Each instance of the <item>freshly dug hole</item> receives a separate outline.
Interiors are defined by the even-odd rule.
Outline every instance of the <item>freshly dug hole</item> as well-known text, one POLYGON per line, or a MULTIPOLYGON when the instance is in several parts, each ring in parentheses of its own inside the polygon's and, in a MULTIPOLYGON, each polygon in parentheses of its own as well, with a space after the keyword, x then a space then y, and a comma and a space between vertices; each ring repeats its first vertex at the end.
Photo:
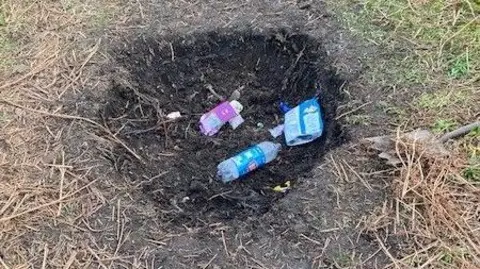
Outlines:
POLYGON ((156 202, 160 218, 165 221, 179 222, 191 225, 236 218, 242 218, 267 212, 273 202, 285 195, 271 191, 274 186, 289 181, 294 184, 318 165, 322 156, 332 147, 339 144, 342 139, 339 127, 334 120, 339 94, 340 83, 326 62, 326 54, 320 44, 308 36, 300 34, 290 34, 282 31, 268 34, 238 32, 225 34, 214 32, 174 38, 142 37, 124 44, 122 48, 115 50, 118 65, 128 73, 127 77, 115 79, 107 103, 100 113, 107 127, 143 159, 138 161, 123 147, 119 147, 109 156, 118 171, 130 179, 142 184, 144 193, 156 202), (279 101, 285 101, 293 106, 306 99, 319 95, 325 119, 325 128, 323 137, 307 145, 294 147, 286 147, 282 136, 277 139, 285 145, 277 159, 266 166, 231 184, 225 184, 215 178, 217 164, 250 146, 265 140, 274 141, 267 130, 283 122, 283 117, 278 107, 279 101), (228 98, 235 89, 241 92, 240 102, 244 107, 242 114, 246 122, 234 131, 227 125, 214 137, 203 136, 199 131, 198 124, 200 116, 218 104, 219 100, 208 89, 207 85, 211 85, 216 93, 228 98), (178 110, 184 117, 174 121, 166 119, 165 115, 178 110))

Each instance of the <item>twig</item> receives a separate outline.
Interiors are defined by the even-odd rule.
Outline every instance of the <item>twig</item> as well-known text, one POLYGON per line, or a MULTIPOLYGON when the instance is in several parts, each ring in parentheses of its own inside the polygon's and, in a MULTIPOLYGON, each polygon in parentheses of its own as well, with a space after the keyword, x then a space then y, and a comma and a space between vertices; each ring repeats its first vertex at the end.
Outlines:
POLYGON ((148 128, 147 129, 131 131, 123 133, 123 135, 137 135, 141 134, 146 133, 157 130, 160 130, 160 127, 156 126, 148 128))
POLYGON ((227 247, 225 238, 223 230, 221 232, 223 245, 227 256, 228 256, 230 255, 227 247))
POLYGON ((77 73, 81 73, 83 69, 88 63, 96 53, 98 50, 101 43, 101 39, 98 39, 97 42, 89 54, 80 67, 77 73))
POLYGON ((334 232, 340 230, 340 229, 339 227, 336 227, 327 229, 319 230, 320 233, 327 233, 334 232))
MULTIPOLYGON (((160 173, 146 180, 141 181, 141 182, 136 185, 135 184, 135 188, 137 188, 145 184, 149 184, 150 183, 154 180, 164 176, 165 175, 169 173, 170 173, 170 171, 167 171, 160 173)), ((144 178, 146 178, 145 175, 144 178)))
POLYGON ((331 241, 330 237, 329 239, 328 237, 325 241, 325 242, 320 255, 319 254, 318 258, 321 258, 324 254, 331 241))
POLYGON ((173 46, 174 45, 170 42, 169 44, 171 53, 171 58, 172 62, 175 62, 175 54, 173 46))
POLYGON ((381 240, 377 234, 375 234, 375 236, 377 240, 380 245, 380 246, 383 251, 391 260, 395 265, 396 268, 401 268, 397 262, 397 261, 391 254, 381 240))
MULTIPOLYGON (((125 223, 124 219, 121 219, 121 213, 120 215, 121 209, 120 211, 121 205, 121 201, 119 198, 117 201, 117 220, 116 218, 117 224, 117 245, 115 249, 115 251, 113 255, 115 257, 118 253, 119 252, 122 245, 124 244, 125 240, 125 235, 124 237, 125 229, 125 223)), ((111 268, 113 264, 113 259, 112 261, 107 268, 111 268)), ((128 232, 127 235, 128 237, 128 232)))
POLYGON ((339 116, 336 117, 335 120, 338 120, 346 116, 355 112, 372 103, 373 102, 368 102, 366 103, 365 103, 359 106, 354 109, 344 113, 339 116))
POLYGON ((98 255, 91 247, 87 246, 87 248, 92 255, 97 259, 97 261, 102 268, 104 269, 108 269, 108 267, 107 266, 103 264, 102 260, 98 255))
POLYGON ((303 234, 300 234, 300 236, 306 239, 311 242, 320 246, 321 246, 325 245, 321 243, 320 242, 309 237, 303 234))
POLYGON ((155 240, 146 238, 145 241, 158 245, 164 246, 168 246, 168 243, 166 243, 162 241, 155 240))
POLYGON ((260 266, 261 266, 262 269, 268 269, 266 266, 259 261, 254 258, 251 258, 251 260, 260 266))
POLYGON ((77 72, 76 70, 77 75, 73 78, 69 78, 71 79, 71 81, 65 88, 61 94, 59 95, 60 97, 72 86, 81 78, 82 74, 84 68, 97 52, 99 48, 101 41, 101 39, 98 39, 97 42, 78 70, 77 72))
POLYGON ((209 259, 211 260, 202 268, 204 269, 208 268, 218 255, 219 254, 215 254, 213 258, 209 259))
POLYGON ((0 263, 3 267, 5 269, 10 269, 10 268, 3 260, 1 256, 0 257, 0 263))
POLYGON ((285 73, 285 77, 283 81, 282 80, 282 85, 281 92, 283 92, 286 90, 289 78, 293 72, 302 56, 304 55, 304 50, 305 52, 306 47, 303 47, 303 48, 298 54, 296 59, 285 73))
POLYGON ((478 121, 461 127, 457 129, 442 136, 438 141, 442 143, 444 143, 450 139, 469 133, 471 131, 476 128, 480 128, 480 121, 478 121))
POLYGON ((221 101, 223 101, 226 99, 223 97, 214 90, 212 85, 210 84, 206 84, 205 87, 209 90, 212 95, 213 95, 221 101))
POLYGON ((75 116, 63 114, 57 114, 35 109, 30 108, 2 99, 1 98, 0 102, 8 105, 22 109, 28 111, 48 116, 60 118, 65 119, 85 121, 99 128, 103 131, 107 133, 111 140, 117 143, 123 147, 138 160, 142 160, 142 158, 131 149, 122 141, 113 134, 109 129, 98 123, 93 120, 79 116, 75 116))
POLYGON ((432 257, 423 264, 422 265, 422 266, 416 268, 421 269, 426 268, 429 264, 430 266, 432 262, 439 259, 440 258, 444 255, 443 253, 440 253, 436 254, 436 255, 432 257))
MULTIPOLYGON (((65 176, 65 153, 62 149, 62 155, 61 153, 62 159, 62 166, 64 167, 58 167, 60 174, 60 180, 59 195, 59 199, 61 200, 63 196, 63 192, 65 176)), ((63 205, 61 201, 59 204, 57 215, 58 216, 62 215, 61 214, 62 209, 63 205)))
MULTIPOLYGON (((167 123, 165 119, 165 115, 163 113, 162 109, 159 108, 159 104, 157 102, 156 104, 156 109, 159 120, 160 118, 161 120, 160 124, 161 123, 163 127, 165 140, 165 148, 168 148, 169 136, 168 137, 167 123)), ((158 119, 157 122, 158 124, 158 119)))
POLYGON ((49 245, 45 244, 44 249, 44 254, 42 263, 42 267, 40 268, 45 269, 46 267, 47 260, 48 254, 48 246, 49 245))
MULTIPOLYGON (((121 134, 126 135, 137 135, 145 133, 152 131, 158 130, 162 130, 160 129, 162 128, 157 125, 154 126, 146 129, 140 130, 131 131, 127 132, 121 134)), ((163 123, 169 123, 178 121, 181 118, 177 118, 175 119, 171 119, 165 120, 161 122, 163 126, 163 123)))
POLYGON ((361 264, 359 265, 363 265, 378 254, 381 250, 382 252, 382 248, 379 248, 378 250, 365 259, 366 260, 361 261, 361 264))
POLYGON ((227 191, 225 192, 221 192, 223 193, 216 194, 208 198, 208 201, 212 200, 217 197, 222 196, 222 197, 227 194, 231 193, 233 191, 227 191))
POLYGON ((348 164, 344 159, 343 161, 354 175, 360 180, 367 189, 371 192, 373 192, 373 189, 369 183, 353 169, 353 167, 348 164))

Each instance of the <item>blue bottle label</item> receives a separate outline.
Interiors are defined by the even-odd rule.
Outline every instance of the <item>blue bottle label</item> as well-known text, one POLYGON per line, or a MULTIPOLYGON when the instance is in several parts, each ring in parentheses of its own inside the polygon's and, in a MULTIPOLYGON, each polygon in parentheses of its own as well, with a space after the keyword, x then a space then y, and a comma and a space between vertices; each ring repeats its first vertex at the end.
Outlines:
POLYGON ((234 161, 236 165, 240 176, 244 175, 264 165, 266 161, 266 158, 262 150, 257 146, 248 149, 244 151, 233 157, 233 161, 234 161))

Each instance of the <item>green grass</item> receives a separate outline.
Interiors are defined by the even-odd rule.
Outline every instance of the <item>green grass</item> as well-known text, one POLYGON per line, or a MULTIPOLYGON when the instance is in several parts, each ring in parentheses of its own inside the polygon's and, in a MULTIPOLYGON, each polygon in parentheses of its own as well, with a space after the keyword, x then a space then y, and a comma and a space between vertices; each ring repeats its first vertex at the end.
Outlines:
POLYGON ((112 4, 112 6, 105 5, 105 3, 99 4, 99 2, 90 0, 85 1, 77 0, 61 0, 60 2, 64 11, 74 15, 83 17, 85 19, 87 27, 91 30, 99 30, 104 29, 113 21, 116 11, 112 4))
POLYGON ((375 106, 378 111, 381 111, 386 114, 391 118, 393 124, 393 121, 397 123, 397 124, 401 124, 402 123, 407 119, 408 113, 405 108, 402 107, 397 105, 392 102, 380 101, 378 101, 375 106))
POLYGON ((15 42, 9 37, 9 31, 7 23, 7 17, 1 5, 0 7, 0 70, 4 70, 14 65, 14 61, 11 55, 14 51, 16 46, 15 42))
POLYGON ((453 267, 457 264, 461 264, 463 260, 467 259, 469 255, 466 251, 465 249, 457 248, 459 249, 448 250, 444 250, 442 254, 444 254, 440 257, 439 261, 448 268, 452 268, 453 267))
POLYGON ((15 51, 15 46, 16 48, 15 42, 11 39, 5 36, 0 33, 0 69, 4 69, 10 67, 14 64, 14 61, 12 57, 10 57, 13 52, 15 51))
POLYGON ((3 9, 0 9, 0 27, 2 27, 6 26, 6 21, 5 12, 4 14, 3 9))
POLYGON ((367 126, 371 124, 371 121, 372 117, 368 115, 350 115, 352 116, 347 116, 345 119, 348 124, 354 125, 358 125, 367 126))
POLYGON ((5 112, 1 112, 0 110, 0 123, 4 123, 8 121, 8 118, 5 112))
POLYGON ((448 74, 451 78, 455 79, 459 79, 468 76, 470 73, 470 66, 469 55, 467 51, 465 54, 458 57, 450 69, 449 74, 448 74))
POLYGON ((89 26, 90 27, 94 29, 105 29, 113 19, 114 17, 114 12, 111 10, 104 9, 100 9, 96 12, 90 17, 89 26))
POLYGON ((450 106, 454 104, 464 103, 468 101, 471 97, 471 92, 467 91, 460 91, 442 90, 444 91, 439 91, 431 93, 425 93, 420 95, 415 104, 424 109, 437 109, 446 107, 450 106))
POLYGON ((467 167, 463 170, 463 175, 467 180, 475 182, 480 182, 480 128, 476 128, 464 137, 464 147, 469 157, 469 163, 467 167))
POLYGON ((480 162, 480 128, 475 128, 469 133, 465 136, 464 141, 464 147, 466 152, 471 160, 476 160, 479 164, 480 162))
POLYGON ((435 133, 443 133, 452 131, 456 129, 458 125, 459 124, 455 121, 451 119, 440 119, 436 121, 432 129, 435 133))
POLYGON ((466 179, 473 182, 480 182, 480 160, 476 160, 476 163, 470 165, 463 171, 463 175, 465 178, 466 179))
POLYGON ((453 70, 458 70, 462 76, 468 77, 468 66, 466 66, 465 56, 470 54, 470 60, 471 69, 478 69, 479 65, 480 47, 479 13, 472 11, 464 0, 461 5, 449 5, 448 1, 440 0, 432 0, 422 5, 409 1, 402 0, 398 1, 373 0, 367 2, 366 11, 372 18, 382 22, 386 27, 393 30, 392 34, 411 43, 415 44, 412 51, 420 56, 418 63, 423 69, 441 72, 445 75, 453 70))
POLYGON ((353 265, 353 261, 350 255, 349 255, 345 253, 340 253, 336 255, 334 259, 337 265, 341 267, 339 268, 347 268, 352 266, 353 265))
POLYGON ((376 82, 382 81, 387 83, 408 85, 421 84, 434 81, 453 79, 458 80, 468 80, 475 76, 480 69, 480 14, 478 1, 464 0, 455 5, 443 0, 431 0, 421 5, 420 1, 402 0, 338 0, 334 5, 341 15, 341 19, 350 30, 363 38, 372 42, 380 47, 384 56, 374 60, 371 66, 373 72, 370 79, 376 78, 376 82))
POLYGON ((60 4, 61 4, 64 11, 71 11, 78 5, 78 1, 72 0, 59 0, 60 4))

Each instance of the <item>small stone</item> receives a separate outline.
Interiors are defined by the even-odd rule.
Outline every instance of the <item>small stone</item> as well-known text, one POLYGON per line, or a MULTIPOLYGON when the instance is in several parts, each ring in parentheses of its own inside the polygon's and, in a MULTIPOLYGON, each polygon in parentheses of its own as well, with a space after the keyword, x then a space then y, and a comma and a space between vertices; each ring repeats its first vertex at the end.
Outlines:
POLYGON ((236 100, 240 99, 241 95, 240 91, 238 90, 237 90, 233 91, 233 92, 229 98, 230 101, 236 100))
POLYGON ((176 119, 182 117, 180 112, 176 111, 177 112, 173 112, 166 115, 167 118, 170 119, 176 119))

